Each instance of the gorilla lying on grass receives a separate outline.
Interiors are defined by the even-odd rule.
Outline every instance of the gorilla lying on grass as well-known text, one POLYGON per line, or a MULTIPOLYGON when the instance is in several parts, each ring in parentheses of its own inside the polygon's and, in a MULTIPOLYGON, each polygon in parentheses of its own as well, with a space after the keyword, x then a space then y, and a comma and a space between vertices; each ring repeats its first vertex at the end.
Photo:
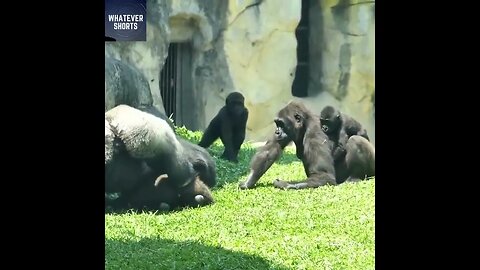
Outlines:
POLYGON ((105 199, 113 208, 155 209, 166 210, 186 206, 202 206, 215 202, 209 189, 216 184, 215 162, 205 149, 176 136, 173 130, 166 121, 151 114, 126 105, 118 105, 105 113, 105 193, 120 193, 120 197, 112 201, 105 199))
MULTIPOLYGON (((259 148, 253 158, 251 164, 251 169, 246 181, 239 184, 239 187, 243 189, 253 188, 262 175, 268 170, 275 161, 279 159, 285 147, 292 141, 296 144, 296 156, 302 160, 307 178, 303 180, 291 181, 286 181, 277 179, 272 183, 276 188, 289 189, 293 189, 316 188, 328 184, 333 185, 337 185, 336 172, 332 155, 333 149, 333 143, 329 138, 322 130, 319 117, 315 115, 305 107, 303 103, 296 101, 291 101, 283 108, 278 112, 277 117, 274 121, 277 127, 275 132, 263 147, 259 148)), ((345 174, 353 176, 364 175, 368 175, 368 168, 365 167, 365 163, 372 162, 371 158, 375 156, 371 154, 372 148, 365 145, 365 141, 357 138, 360 136, 352 136, 346 144, 345 148, 347 153, 345 159, 345 174)))

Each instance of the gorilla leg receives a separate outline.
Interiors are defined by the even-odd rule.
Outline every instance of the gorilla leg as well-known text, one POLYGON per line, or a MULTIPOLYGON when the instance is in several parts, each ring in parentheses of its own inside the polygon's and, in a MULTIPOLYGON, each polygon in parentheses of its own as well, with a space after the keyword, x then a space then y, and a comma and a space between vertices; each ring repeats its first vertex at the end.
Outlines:
POLYGON ((221 157, 221 158, 234 162, 238 162, 237 157, 235 154, 234 137, 234 131, 231 123, 224 121, 222 124, 220 137, 222 142, 224 145, 224 151, 221 157))
POLYGON ((220 137, 220 132, 217 131, 219 130, 210 125, 207 128, 203 134, 202 138, 198 144, 200 146, 204 148, 208 148, 216 140, 220 137))
POLYGON ((234 132, 233 137, 233 146, 234 156, 238 158, 238 156, 241 146, 243 143, 245 139, 245 128, 241 129, 234 132))
POLYGON ((220 136, 220 128, 218 125, 218 121, 215 117, 205 131, 198 145, 204 148, 207 148, 212 145, 214 141, 218 139, 220 136))
POLYGON ((334 175, 330 173, 321 173, 317 174, 313 174, 309 176, 306 180, 294 181, 285 181, 276 179, 273 183, 274 187, 285 189, 296 189, 317 188, 328 184, 332 185, 336 185, 336 180, 334 175))
POLYGON ((350 137, 347 143, 346 147, 347 153, 345 157, 345 161, 349 175, 346 181, 359 181, 371 176, 375 176, 375 150, 372 144, 365 138, 360 136, 355 135, 350 137))

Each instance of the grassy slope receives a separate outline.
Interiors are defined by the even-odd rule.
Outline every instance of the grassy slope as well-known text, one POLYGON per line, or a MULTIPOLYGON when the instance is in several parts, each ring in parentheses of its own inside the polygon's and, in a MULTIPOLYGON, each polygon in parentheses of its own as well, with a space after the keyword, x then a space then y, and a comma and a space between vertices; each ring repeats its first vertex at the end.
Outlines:
MULTIPOLYGON (((300 179, 305 177, 302 165, 290 149, 283 156, 262 178, 255 189, 243 191, 237 188, 238 182, 244 179, 248 171, 249 161, 255 150, 247 144, 242 147, 238 165, 219 159, 223 149, 219 140, 210 150, 217 163, 219 186, 212 190, 216 200, 214 205, 164 214, 146 213, 105 214, 105 269, 370 269, 374 269, 375 180, 344 184, 334 187, 324 187, 313 190, 285 191, 272 188, 271 183, 277 176, 286 179, 300 179)), ((200 139, 200 133, 192 133, 180 128, 179 134, 195 142, 200 139)))

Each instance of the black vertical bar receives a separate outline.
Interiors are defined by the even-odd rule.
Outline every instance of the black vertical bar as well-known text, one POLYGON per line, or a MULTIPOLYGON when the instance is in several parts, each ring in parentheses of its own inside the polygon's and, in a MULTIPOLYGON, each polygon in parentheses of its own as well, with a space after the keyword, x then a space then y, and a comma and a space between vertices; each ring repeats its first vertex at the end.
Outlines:
POLYGON ((167 98, 168 102, 169 114, 171 114, 172 113, 171 108, 171 99, 170 95, 171 89, 170 73, 171 57, 172 57, 171 52, 171 48, 172 44, 169 44, 168 57, 167 75, 167 98))
POLYGON ((182 83, 181 72, 180 72, 182 64, 182 55, 181 51, 184 43, 179 43, 177 44, 176 53, 176 63, 175 74, 176 80, 175 106, 177 113, 178 113, 181 120, 181 124, 185 126, 185 120, 182 105, 181 106, 182 98, 182 83))
POLYGON ((170 81, 169 77, 170 61, 171 54, 170 49, 171 44, 169 44, 167 59, 166 66, 166 76, 165 80, 166 84, 166 98, 168 110, 168 114, 170 115, 171 114, 170 105, 169 93, 170 89, 170 81))
POLYGON ((173 56, 171 51, 171 47, 174 45, 172 44, 169 45, 168 55, 169 59, 168 66, 168 98, 169 114, 172 114, 171 105, 171 94, 170 96, 171 88, 171 59, 173 56))
POLYGON ((170 47, 170 52, 169 50, 170 55, 169 64, 169 105, 171 113, 175 114, 174 113, 174 111, 172 107, 172 91, 173 87, 172 82, 172 59, 174 58, 173 51, 174 44, 171 44, 170 47))
MULTIPOLYGON (((175 44, 172 44, 171 50, 172 56, 170 60, 171 61, 170 70, 170 86, 171 84, 170 91, 170 101, 171 111, 173 112, 174 116, 176 116, 175 107, 173 106, 174 102, 174 89, 175 85, 174 76, 174 66, 175 52, 174 47, 175 49, 175 44)), ((177 117, 174 118, 177 119, 177 117)))
POLYGON ((165 111, 168 114, 166 103, 165 86, 165 74, 166 60, 168 59, 165 59, 164 66, 163 64, 161 75, 161 87, 162 99, 165 111))
POLYGON ((163 105, 166 111, 165 95, 164 90, 165 89, 164 86, 164 78, 165 62, 160 73, 160 89, 163 105))
POLYGON ((176 97, 177 93, 177 71, 176 73, 177 65, 177 56, 178 58, 177 52, 178 44, 174 44, 176 45, 173 51, 175 56, 172 60, 173 64, 173 80, 174 84, 173 99, 172 106, 174 110, 176 115, 177 115, 177 119, 180 119, 177 114, 177 107, 176 109, 177 99, 176 97))

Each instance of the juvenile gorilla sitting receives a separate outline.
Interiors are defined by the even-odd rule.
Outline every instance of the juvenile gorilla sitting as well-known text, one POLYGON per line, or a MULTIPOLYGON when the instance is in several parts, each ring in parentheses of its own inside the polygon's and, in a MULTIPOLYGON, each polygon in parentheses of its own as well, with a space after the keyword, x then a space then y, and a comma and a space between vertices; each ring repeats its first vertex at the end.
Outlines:
MULTIPOLYGON (((263 147, 259 148, 252 160, 250 173, 246 181, 239 184, 242 189, 252 188, 260 178, 281 155, 284 148, 290 141, 294 141, 297 149, 296 155, 303 163, 308 178, 304 181, 290 182, 275 180, 273 186, 280 188, 295 189, 320 186, 326 184, 338 184, 344 181, 357 181, 367 176, 374 175, 375 167, 375 153, 373 145, 367 139, 366 131, 357 125, 353 124, 345 126, 345 133, 350 134, 360 134, 364 136, 356 135, 351 135, 345 144, 345 155, 335 163, 331 154, 336 144, 334 137, 330 139, 320 127, 320 119, 316 117, 299 102, 291 102, 279 112, 275 121, 277 128, 274 135, 263 147)), ((324 130, 334 131, 336 127, 324 127, 324 130)))
POLYGON ((333 152, 334 160, 337 161, 345 156, 345 147, 347 142, 350 137, 354 135, 358 135, 363 137, 368 140, 369 140, 366 129, 364 129, 360 123, 348 115, 341 112, 332 106, 327 106, 320 112, 320 120, 322 129, 328 136, 331 141, 334 142, 334 148, 333 152))
POLYGON ((238 162, 238 154, 241 146, 245 139, 246 125, 248 118, 248 110, 244 105, 244 96, 238 92, 233 92, 228 95, 226 99, 226 104, 210 122, 199 144, 202 147, 207 148, 216 140, 220 138, 225 148, 221 157, 232 162, 238 162))
POLYGON ((120 192, 121 196, 116 200, 117 204, 124 205, 129 204, 149 206, 166 204, 170 206, 180 205, 199 206, 214 203, 208 186, 214 186, 216 182, 215 163, 206 150, 185 140, 176 137, 172 129, 166 121, 153 115, 125 105, 119 105, 105 113, 106 124, 105 131, 105 182, 106 192, 120 192))
POLYGON ((373 145, 369 142, 369 138, 366 129, 356 120, 350 116, 341 112, 332 106, 327 106, 320 112, 320 122, 323 130, 328 136, 329 140, 333 147, 332 153, 335 165, 337 181, 340 183, 344 181, 357 181, 366 177, 375 175, 375 151, 373 145))
POLYGON ((289 189, 296 189, 315 188, 329 184, 335 185, 336 183, 333 161, 331 154, 332 149, 329 143, 326 134, 322 132, 319 119, 300 102, 292 101, 289 104, 278 112, 275 122, 277 128, 272 138, 261 148, 257 152, 252 160, 250 173, 246 181, 240 184, 240 188, 244 189, 253 187, 259 179, 268 169, 281 155, 285 146, 292 140, 296 145, 297 157, 302 160, 307 179, 298 181, 292 181, 274 180, 273 185, 278 188, 289 189))

